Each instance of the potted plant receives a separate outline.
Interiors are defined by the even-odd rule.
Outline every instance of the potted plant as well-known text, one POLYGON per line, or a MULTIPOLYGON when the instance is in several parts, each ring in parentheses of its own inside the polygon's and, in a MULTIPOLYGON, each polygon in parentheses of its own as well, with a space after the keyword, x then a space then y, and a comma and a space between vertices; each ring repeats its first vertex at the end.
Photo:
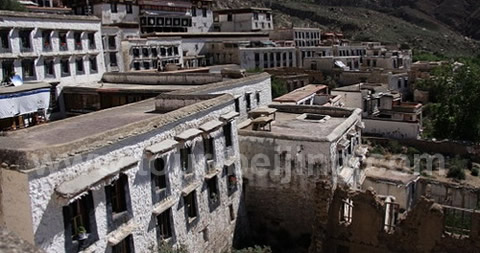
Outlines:
POLYGON ((217 194, 216 193, 212 193, 210 196, 211 203, 217 203, 217 202, 219 199, 217 194))
POLYGON ((77 228, 77 232, 78 240, 83 241, 87 239, 88 237, 88 235, 86 229, 82 226, 81 226, 77 228))
POLYGON ((238 181, 237 177, 235 175, 231 175, 230 177, 229 175, 229 186, 230 190, 234 190, 237 185, 238 181))

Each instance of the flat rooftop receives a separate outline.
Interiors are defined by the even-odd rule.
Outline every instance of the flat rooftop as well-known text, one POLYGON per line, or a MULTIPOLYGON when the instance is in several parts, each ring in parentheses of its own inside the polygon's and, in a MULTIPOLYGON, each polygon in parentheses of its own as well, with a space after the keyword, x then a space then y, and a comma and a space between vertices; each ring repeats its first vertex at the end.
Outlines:
POLYGON ((397 184, 401 184, 406 185, 420 177, 411 173, 403 171, 399 171, 392 169, 384 168, 371 166, 373 167, 368 167, 365 171, 367 178, 376 181, 388 182, 397 184))
POLYGON ((331 141, 336 139, 351 127, 357 120, 356 115, 360 115, 361 109, 351 109, 330 107, 308 106, 286 105, 271 105, 271 107, 278 109, 275 116, 275 120, 271 124, 271 131, 256 131, 252 129, 252 123, 241 129, 243 135, 262 135, 266 134, 270 137, 282 138, 299 140, 322 141, 331 141))
POLYGON ((297 89, 291 92, 279 97, 273 100, 276 102, 292 102, 296 103, 306 98, 323 90, 325 90, 325 94, 327 91, 328 86, 324 85, 313 85, 311 84, 297 89))
POLYGON ((163 32, 165 33, 157 32, 153 33, 142 34, 141 37, 153 38, 156 37, 169 37, 192 38, 207 38, 218 37, 222 38, 223 37, 227 38, 248 37, 264 37, 269 38, 269 32, 205 32, 203 33, 199 32, 195 33, 179 32, 163 32))
POLYGON ((25 18, 32 19, 32 23, 34 19, 47 19, 68 20, 74 20, 87 21, 100 22, 99 18, 95 16, 77 15, 65 15, 61 14, 43 13, 20 12, 14 11, 10 11, 0 10, 0 17, 4 17, 25 18))
POLYGON ((63 160, 75 154, 85 154, 113 144, 124 139, 148 133, 162 127, 180 123, 184 118, 210 110, 216 107, 232 103, 233 99, 231 95, 225 94, 223 95, 164 95, 132 104, 125 105, 44 124, 16 131, 4 133, 0 138, 0 161, 10 164, 18 165, 20 170, 38 169, 38 157, 48 157, 50 161, 56 161, 63 160), (172 105, 163 113, 156 111, 155 101, 163 100, 168 105, 170 100, 172 105), (192 103, 181 108, 177 100, 183 101, 187 99, 192 103))
POLYGON ((40 89, 49 88, 52 86, 48 83, 44 82, 27 82, 23 84, 23 85, 15 87, 16 86, 0 86, 0 95, 10 94, 35 90, 40 89))
POLYGON ((333 90, 334 91, 354 92, 359 92, 362 90, 371 90, 376 92, 374 93, 382 92, 386 93, 391 92, 388 88, 388 84, 376 83, 359 83, 357 84, 356 84, 340 87, 333 90))
POLYGON ((185 90, 187 89, 201 87, 201 85, 144 85, 140 84, 118 83, 83 83, 85 84, 71 85, 65 86, 64 91, 73 91, 79 89, 86 89, 86 90, 90 89, 94 90, 98 92, 123 92, 121 91, 128 92, 151 92, 162 93, 179 90, 185 90))
POLYGON ((153 98, 137 103, 113 108, 62 120, 52 122, 42 125, 18 131, 8 132, 6 136, 0 138, 0 149, 4 148, 11 149, 27 149, 31 147, 44 148, 53 145, 59 145, 73 142, 87 137, 92 136, 115 129, 119 128, 128 124, 160 116, 158 113, 153 113, 155 106, 153 98))

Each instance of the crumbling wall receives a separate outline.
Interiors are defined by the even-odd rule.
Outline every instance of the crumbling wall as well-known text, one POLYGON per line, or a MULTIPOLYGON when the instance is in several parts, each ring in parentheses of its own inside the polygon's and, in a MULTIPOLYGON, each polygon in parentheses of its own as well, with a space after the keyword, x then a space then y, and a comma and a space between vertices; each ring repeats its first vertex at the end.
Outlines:
MULTIPOLYGON (((411 212, 401 216, 392 231, 387 232, 384 225, 385 209, 385 203, 379 200, 373 189, 365 192, 351 191, 343 189, 336 189, 329 206, 328 217, 325 216, 325 203, 317 203, 316 208, 315 229, 310 249, 310 253, 323 252, 356 252, 468 252, 477 252, 480 247, 480 212, 465 210, 471 213, 471 224, 470 231, 461 235, 446 232, 445 223, 446 208, 428 199, 422 198, 411 212), (342 214, 340 211, 345 199, 353 200, 352 222, 345 222, 340 219, 342 214)), ((316 197, 321 198, 326 196, 328 190, 317 188, 316 197)))

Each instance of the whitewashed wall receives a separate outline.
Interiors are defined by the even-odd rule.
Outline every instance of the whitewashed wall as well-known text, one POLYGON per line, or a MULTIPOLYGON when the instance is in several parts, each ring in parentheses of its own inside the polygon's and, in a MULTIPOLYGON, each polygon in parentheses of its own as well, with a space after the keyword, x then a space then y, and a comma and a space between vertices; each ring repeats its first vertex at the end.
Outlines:
MULTIPOLYGON (((48 252, 65 252, 64 223, 63 225, 62 206, 55 199, 55 187, 90 171, 97 166, 108 165, 123 157, 135 157, 140 163, 127 171, 133 211, 133 221, 138 225, 133 234, 135 252, 148 252, 148 248, 157 244, 156 230, 153 226, 156 222, 152 215, 153 208, 149 173, 142 174, 141 168, 147 165, 148 161, 143 158, 145 148, 166 139, 170 139, 185 130, 196 127, 213 119, 218 119, 221 115, 234 110, 232 105, 214 111, 204 116, 189 120, 177 125, 171 129, 160 129, 156 135, 150 139, 140 140, 133 145, 123 146, 89 161, 82 161, 66 168, 43 176, 30 175, 30 192, 33 220, 35 244, 48 252)), ((172 151, 163 155, 169 156, 168 163, 169 180, 172 191, 171 198, 179 200, 172 208, 175 235, 177 243, 185 244, 190 252, 220 252, 231 247, 235 222, 231 222, 228 205, 233 204, 236 218, 240 207, 240 197, 242 193, 240 164, 238 158, 235 163, 236 173, 240 181, 238 189, 230 198, 226 193, 226 178, 219 173, 219 187, 221 199, 221 204, 213 213, 209 212, 207 191, 204 184, 197 189, 197 196, 199 216, 199 222, 192 230, 187 232, 185 218, 185 214, 181 198, 181 180, 180 164, 172 159, 176 151, 172 151), (207 226, 209 231, 209 242, 204 242, 202 231, 207 226)), ((89 248, 98 252, 110 252, 111 248, 107 247, 107 218, 104 187, 93 191, 93 196, 99 240, 89 248)), ((205 174, 205 168, 206 164, 203 155, 203 143, 201 138, 196 138, 193 145, 193 149, 196 156, 194 165, 196 178, 203 183, 205 174)), ((221 129, 215 133, 216 161, 220 167, 225 160, 225 140, 221 129)), ((236 131, 232 131, 233 148, 230 154, 239 158, 238 138, 236 131)), ((232 129, 236 129, 234 120, 232 129)))

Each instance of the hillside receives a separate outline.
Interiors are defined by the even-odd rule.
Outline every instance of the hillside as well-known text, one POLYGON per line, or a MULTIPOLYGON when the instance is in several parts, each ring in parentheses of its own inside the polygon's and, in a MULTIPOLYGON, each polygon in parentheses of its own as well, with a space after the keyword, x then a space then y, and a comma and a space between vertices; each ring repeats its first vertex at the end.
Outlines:
POLYGON ((317 26, 324 29, 342 31, 350 38, 354 40, 374 40, 389 43, 405 44, 413 48, 444 54, 450 56, 470 56, 478 53, 480 42, 471 38, 480 39, 480 1, 476 0, 318 0, 314 1, 298 0, 256 0, 217 0, 217 8, 232 8, 250 6, 269 6, 274 10, 276 26, 317 26))

